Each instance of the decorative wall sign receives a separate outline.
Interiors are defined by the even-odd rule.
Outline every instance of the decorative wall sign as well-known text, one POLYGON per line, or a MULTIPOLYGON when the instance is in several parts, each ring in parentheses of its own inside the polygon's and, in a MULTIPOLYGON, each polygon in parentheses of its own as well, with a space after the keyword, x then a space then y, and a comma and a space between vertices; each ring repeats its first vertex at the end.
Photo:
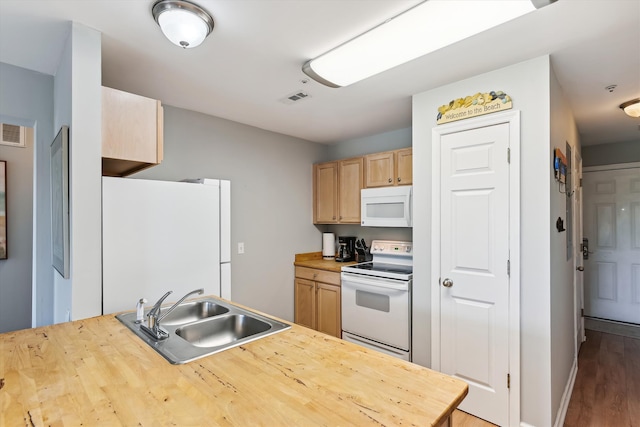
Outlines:
POLYGON ((438 108, 437 124, 442 124, 501 111, 507 110, 512 108, 512 99, 502 91, 492 91, 488 93, 476 93, 475 95, 453 100, 449 103, 438 108))

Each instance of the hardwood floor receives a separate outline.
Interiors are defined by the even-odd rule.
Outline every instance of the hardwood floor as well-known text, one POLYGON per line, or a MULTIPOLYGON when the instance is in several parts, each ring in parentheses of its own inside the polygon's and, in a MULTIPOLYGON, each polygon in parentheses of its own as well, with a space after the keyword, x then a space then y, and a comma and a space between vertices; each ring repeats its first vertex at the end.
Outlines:
POLYGON ((473 416, 469 414, 459 410, 455 410, 452 417, 452 427, 495 427, 495 424, 490 423, 482 419, 473 416))
MULTIPOLYGON (((572 395, 565 419, 564 427, 640 427, 640 339, 616 335, 590 330, 586 330, 587 341, 582 344, 578 359, 578 371, 572 395)), ((492 427, 495 425, 456 409, 452 419, 452 427, 492 427)))
POLYGON ((578 373, 565 420, 565 427, 635 427, 640 426, 640 339, 587 330, 587 341, 582 344, 578 360, 578 373))

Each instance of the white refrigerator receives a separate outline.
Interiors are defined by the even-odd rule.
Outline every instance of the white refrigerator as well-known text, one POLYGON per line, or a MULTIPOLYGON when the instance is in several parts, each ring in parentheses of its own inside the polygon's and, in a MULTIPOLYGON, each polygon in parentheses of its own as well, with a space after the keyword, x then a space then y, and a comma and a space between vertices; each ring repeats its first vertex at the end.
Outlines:
POLYGON ((173 291, 167 302, 176 301, 190 291, 204 287, 204 295, 216 295, 231 301, 230 205, 230 181, 213 179, 202 179, 179 182, 103 177, 102 185, 103 291, 103 314, 135 309, 138 300, 145 297, 151 305, 168 291, 173 291))

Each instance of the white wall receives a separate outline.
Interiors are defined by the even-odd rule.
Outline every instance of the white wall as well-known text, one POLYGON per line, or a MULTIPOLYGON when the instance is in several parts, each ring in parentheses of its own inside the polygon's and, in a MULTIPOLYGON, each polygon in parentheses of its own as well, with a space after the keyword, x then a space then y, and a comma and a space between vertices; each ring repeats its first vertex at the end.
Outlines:
POLYGON ((101 285, 101 36, 99 32, 77 23, 70 23, 70 31, 54 81, 54 130, 51 141, 62 125, 70 125, 69 160, 70 236, 70 279, 64 279, 55 269, 51 268, 54 282, 54 323, 101 315, 102 296, 101 285))
POLYGON ((164 106, 164 159, 161 164, 136 174, 132 178, 171 180, 203 177, 229 179, 231 184, 232 300, 287 320, 293 320, 294 254, 320 250, 321 234, 312 223, 312 164, 323 157, 325 146, 223 119, 169 106, 164 106), (245 254, 237 254, 237 242, 244 242, 245 254))
MULTIPOLYGON (((551 163, 550 140, 550 60, 547 55, 477 76, 413 96, 414 216, 414 360, 428 367, 430 363, 430 285, 431 195, 431 129, 436 126, 437 108, 455 98, 493 90, 501 90, 512 96, 514 109, 521 110, 521 278, 521 421, 534 426, 548 426, 553 424, 552 408, 557 406, 556 397, 551 398, 551 364, 552 354, 550 334, 551 322, 550 209, 551 163)), ((556 381, 567 381, 561 378, 556 381)))
MULTIPOLYGON (((550 248, 551 278, 550 282, 551 346, 551 387, 550 400, 553 421, 557 418, 563 396, 572 367, 577 357, 575 350, 575 325, 574 288, 573 283, 575 250, 572 248, 569 260, 567 256, 567 237, 575 229, 568 224, 572 220, 566 209, 573 200, 560 192, 567 189, 559 186, 555 179, 550 179, 550 192, 551 208, 550 212, 551 234, 550 248), (565 221, 565 232, 558 232, 554 226, 559 216, 565 221)), ((550 70, 551 128, 549 154, 557 147, 567 156, 567 143, 571 146, 571 150, 575 153, 580 151, 578 131, 572 113, 552 69, 550 70)), ((550 155, 548 169, 552 169, 552 161, 550 155)), ((572 173, 572 185, 576 175, 572 173)))
POLYGON ((53 287, 51 275, 47 274, 51 265, 49 185, 49 145, 51 141, 53 109, 53 77, 0 62, 0 120, 9 123, 33 127, 35 132, 33 146, 26 148, 0 147, 0 159, 9 160, 9 156, 32 156, 29 160, 20 161, 19 168, 31 176, 19 178, 10 171, 10 220, 10 258, 0 262, 0 333, 13 330, 53 323, 53 314, 51 302, 53 298, 53 287))

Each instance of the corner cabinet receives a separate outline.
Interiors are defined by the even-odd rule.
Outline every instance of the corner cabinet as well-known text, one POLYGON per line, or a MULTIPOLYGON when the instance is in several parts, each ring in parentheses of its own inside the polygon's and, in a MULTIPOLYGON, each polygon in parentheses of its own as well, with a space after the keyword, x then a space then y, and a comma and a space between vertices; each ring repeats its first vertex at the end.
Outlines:
POLYGON ((314 204, 313 208, 315 224, 340 223, 360 223, 360 191, 363 187, 364 181, 364 161, 363 157, 359 157, 339 161, 314 164, 313 184, 314 188, 314 204))
POLYGON ((366 188, 404 185, 408 185, 412 184, 412 148, 408 148, 398 150, 367 155, 364 157, 366 174, 365 183, 366 188))
POLYGON ((295 267, 295 304, 294 323, 340 338, 341 334, 341 300, 340 273, 305 267, 295 267))
POLYGON ((163 109, 160 101, 102 86, 102 176, 126 176, 160 163, 163 158, 163 109))

